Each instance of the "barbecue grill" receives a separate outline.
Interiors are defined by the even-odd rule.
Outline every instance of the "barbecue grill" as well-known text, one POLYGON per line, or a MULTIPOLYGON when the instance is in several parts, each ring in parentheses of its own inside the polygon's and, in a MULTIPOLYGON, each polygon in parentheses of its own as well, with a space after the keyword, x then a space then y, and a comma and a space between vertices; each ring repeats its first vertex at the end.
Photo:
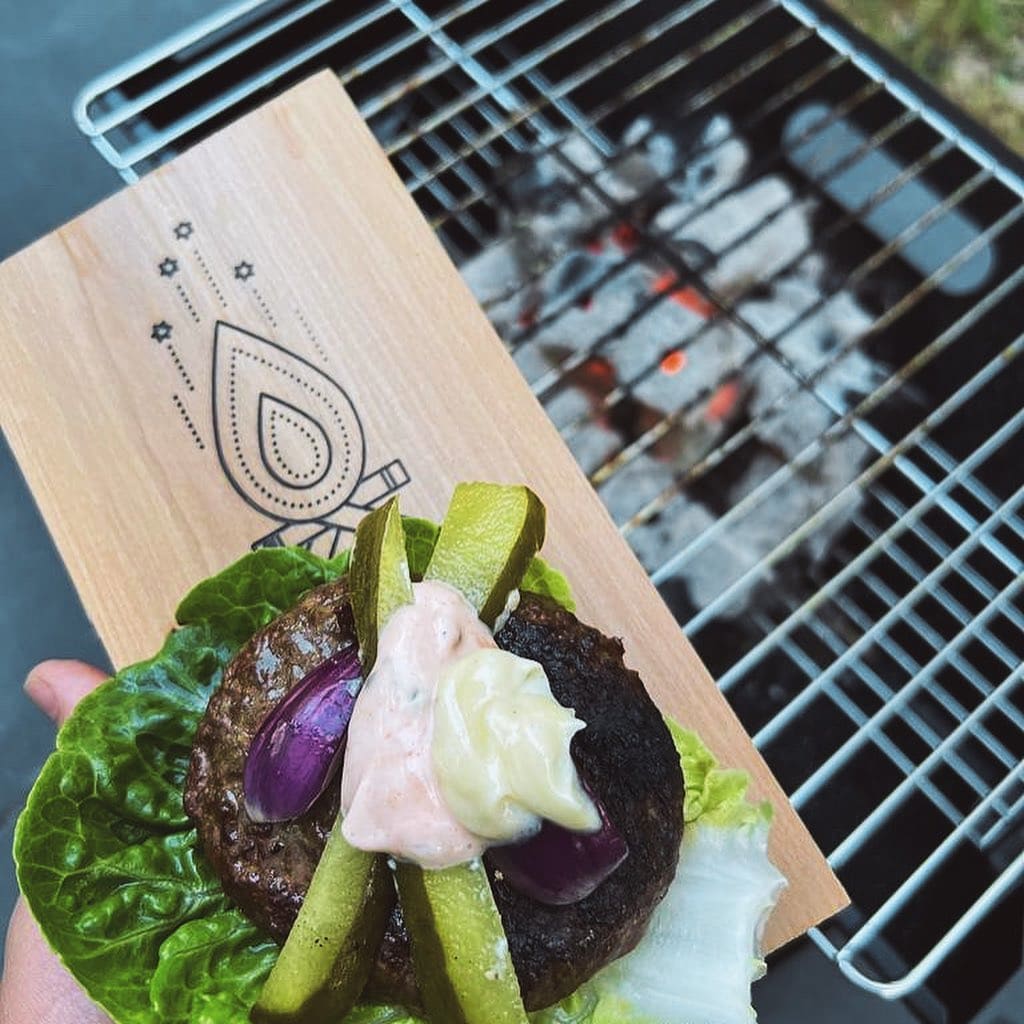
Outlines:
POLYGON ((318 67, 334 68, 622 529, 851 892, 852 907, 811 936, 852 982, 887 999, 905 999, 922 1020, 965 1020, 1020 962, 1024 855, 1024 469, 1021 353, 1024 348, 1024 179, 1020 162, 842 23, 797 0, 620 0, 592 6, 567 2, 244 0, 89 84, 74 106, 78 126, 129 182, 318 67))

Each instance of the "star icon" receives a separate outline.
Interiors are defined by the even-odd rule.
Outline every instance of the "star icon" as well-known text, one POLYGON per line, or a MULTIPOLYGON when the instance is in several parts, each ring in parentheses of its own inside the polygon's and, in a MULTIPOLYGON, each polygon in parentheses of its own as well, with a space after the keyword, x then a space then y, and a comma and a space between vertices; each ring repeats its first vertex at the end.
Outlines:
POLYGON ((162 321, 153 325, 151 333, 151 338, 159 343, 161 343, 169 339, 172 333, 173 329, 172 325, 166 321, 162 321))
POLYGON ((158 266, 160 276, 171 278, 177 273, 179 268, 178 261, 170 257, 165 257, 158 266))
POLYGON ((192 235, 194 230, 191 222, 187 221, 182 221, 174 227, 174 237, 179 240, 183 240, 187 239, 192 235))
POLYGON ((254 265, 247 261, 243 261, 234 266, 234 275, 236 279, 244 282, 254 275, 254 265))

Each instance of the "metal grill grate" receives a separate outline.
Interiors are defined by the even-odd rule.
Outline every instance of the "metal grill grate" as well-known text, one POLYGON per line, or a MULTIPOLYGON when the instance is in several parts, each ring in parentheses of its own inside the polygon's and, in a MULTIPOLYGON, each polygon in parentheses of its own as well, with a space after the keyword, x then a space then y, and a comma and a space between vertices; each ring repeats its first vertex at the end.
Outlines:
POLYGON ((1019 884, 1024 873, 1024 609, 1020 592, 1024 557, 1021 384, 1024 180, 803 4, 792 0, 501 4, 478 0, 332 4, 246 0, 88 86, 76 104, 76 120, 100 151, 129 181, 319 65, 333 66, 489 313, 516 359, 847 885, 855 905, 812 937, 855 983, 890 999, 913 994, 1019 884), (601 328, 580 328, 597 306, 601 328))

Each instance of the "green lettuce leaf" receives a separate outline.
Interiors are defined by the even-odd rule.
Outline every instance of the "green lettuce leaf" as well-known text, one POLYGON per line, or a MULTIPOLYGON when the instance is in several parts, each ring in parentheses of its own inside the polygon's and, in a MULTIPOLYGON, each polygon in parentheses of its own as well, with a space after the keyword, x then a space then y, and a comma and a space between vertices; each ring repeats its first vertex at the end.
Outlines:
POLYGON ((547 596, 569 611, 575 612, 576 606, 570 586, 565 576, 538 557, 535 557, 528 567, 520 586, 520 590, 547 596))
POLYGON ((425 572, 440 532, 440 526, 428 520, 411 517, 403 517, 403 527, 406 537, 406 551, 410 574, 416 578, 422 577, 425 572))
POLYGON ((348 551, 333 560, 325 560, 301 548, 286 548, 262 549, 249 553, 215 576, 196 585, 179 604, 175 617, 182 626, 203 622, 226 642, 240 646, 254 633, 296 602, 305 591, 334 579, 347 570, 348 551))
POLYGON ((680 758, 685 784, 684 809, 684 822, 688 824, 698 822, 728 827, 762 823, 770 824, 773 814, 772 805, 767 801, 752 805, 746 797, 750 779, 744 771, 720 768, 716 759, 693 731, 685 729, 671 719, 665 718, 680 758))
POLYGON ((183 811, 181 794, 194 732, 206 702, 235 647, 219 642, 207 625, 193 625, 172 633, 156 658, 127 669, 86 697, 58 734, 56 747, 30 794, 14 835, 18 881, 46 938, 87 991, 116 1018, 128 1022, 160 1021, 139 978, 148 978, 157 965, 160 946, 182 924, 227 909, 218 879, 196 851, 196 836, 183 811))
MULTIPOLYGON (((226 665, 246 640, 312 588, 337 578, 347 570, 348 551, 328 561, 297 547, 256 550, 191 590, 176 610, 179 626, 154 658, 125 669, 84 699, 57 736, 56 748, 38 777, 16 828, 14 851, 19 883, 47 940, 87 991, 120 1024, 190 1021, 202 1024, 242 1024, 278 951, 229 904, 215 875, 197 849, 197 839, 181 803, 195 729, 226 665)), ((404 519, 411 569, 421 575, 433 549, 439 528, 424 519, 404 519)), ((572 602, 564 577, 536 559, 524 588, 572 602)), ((422 1024, 397 1007, 367 1006, 356 1009, 343 1024, 422 1024)))
POLYGON ((159 1018, 167 1024, 215 1024, 232 1020, 245 1021, 277 954, 277 945, 257 930, 239 911, 232 909, 187 922, 176 929, 160 946, 157 967, 150 983, 150 1001, 159 1018))

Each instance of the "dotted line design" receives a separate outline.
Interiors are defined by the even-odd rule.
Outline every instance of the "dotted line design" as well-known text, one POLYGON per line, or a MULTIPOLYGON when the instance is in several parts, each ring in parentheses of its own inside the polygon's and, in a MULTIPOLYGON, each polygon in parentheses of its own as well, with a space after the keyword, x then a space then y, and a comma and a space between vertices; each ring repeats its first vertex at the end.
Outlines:
POLYGON ((206 278, 221 305, 226 309, 228 305, 226 298, 211 271, 206 260, 202 255, 198 247, 194 247, 192 251, 206 278))
POLYGON ((271 438, 271 449, 281 467, 287 467, 290 475, 297 479, 302 480, 316 477, 323 462, 323 459, 317 436, 297 418, 277 409, 273 409, 270 416, 271 438), (284 455, 280 450, 276 425, 279 418, 300 432, 314 450, 315 460, 313 469, 308 472, 300 474, 287 466, 284 455))
POLYGON ((169 354, 179 375, 186 386, 189 392, 195 392, 194 384, 189 374, 172 343, 168 340, 166 347, 169 354))
POLYGON ((187 293, 181 284, 177 283, 175 287, 178 294, 194 322, 197 324, 201 322, 201 318, 187 293))
POLYGON ((300 309, 296 309, 295 313, 308 337, 316 349, 325 365, 328 361, 328 356, 326 351, 322 346, 316 334, 300 309))
POLYGON ((233 443, 236 456, 250 483, 267 499, 279 506, 290 509, 314 509, 332 500, 345 483, 345 472, 351 462, 351 441, 343 419, 333 404, 324 393, 282 365, 244 350, 232 349, 229 373, 229 401, 233 443), (335 424, 340 427, 344 442, 344 461, 341 479, 329 492, 312 501, 289 501, 276 495, 259 481, 249 465, 242 447, 238 425, 237 402, 237 359, 240 355, 284 375, 317 398, 332 411, 335 424))
POLYGON ((200 435, 183 402, 177 394, 173 394, 172 397, 176 407, 197 448, 201 451, 205 450, 206 446, 200 435))
POLYGON ((265 318, 272 328, 277 329, 279 324, 259 290, 255 285, 250 285, 251 290, 265 318))

